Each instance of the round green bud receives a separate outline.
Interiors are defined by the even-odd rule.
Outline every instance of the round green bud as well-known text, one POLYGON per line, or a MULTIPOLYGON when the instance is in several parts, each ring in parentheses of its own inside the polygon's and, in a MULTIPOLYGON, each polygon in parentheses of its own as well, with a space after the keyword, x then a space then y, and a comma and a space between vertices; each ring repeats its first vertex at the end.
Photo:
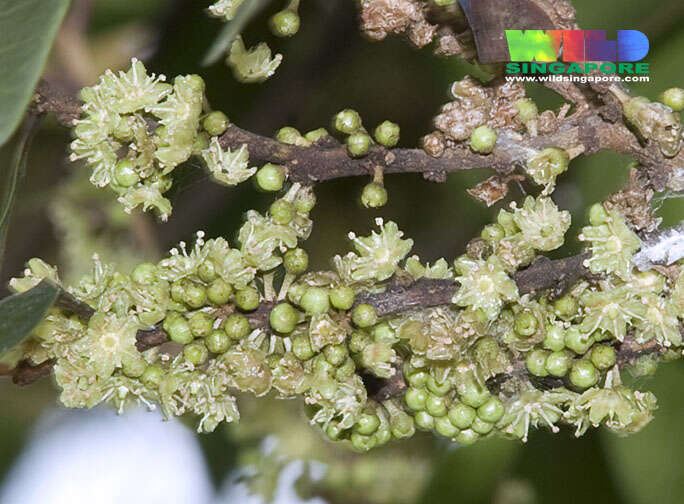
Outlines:
POLYGON ((415 434, 415 426, 413 418, 404 411, 399 411, 390 418, 390 425, 393 436, 399 439, 411 437, 415 434))
POLYGON ((386 425, 381 425, 375 433, 374 436, 377 441, 377 447, 385 444, 391 440, 392 434, 390 428, 386 425))
POLYGON ((215 269, 215 263, 211 260, 207 259, 200 264, 198 268, 198 275, 201 280, 207 283, 211 282, 217 278, 217 275, 215 269))
POLYGON ((539 350, 534 350, 529 353, 526 359, 526 366, 529 373, 535 376, 542 377, 547 376, 548 373, 545 366, 548 352, 538 349, 539 350))
POLYGON ((207 291, 205 287, 194 282, 190 282, 185 287, 184 300, 187 305, 195 309, 203 307, 207 301, 207 291))
POLYGON ((281 190, 286 178, 286 172, 285 167, 268 163, 261 167, 257 172, 255 176, 256 184, 261 190, 273 192, 281 190))
POLYGON ((521 336, 528 337, 536 333, 538 326, 538 320, 532 311, 528 310, 524 310, 515 315, 514 325, 514 329, 517 334, 521 336))
POLYGON ((461 432, 455 436, 454 440, 459 443, 465 445, 471 445, 475 443, 480 437, 478 433, 471 429, 461 430, 461 432))
POLYGON ((418 428, 422 430, 428 431, 434 429, 434 417, 425 411, 418 411, 414 417, 415 423, 418 428))
POLYGON ((565 341, 565 346, 571 350, 578 354, 585 354, 593 344, 594 340, 591 334, 582 334, 577 326, 571 326, 566 330, 565 341))
POLYGON ((117 184, 123 187, 130 187, 138 183, 140 179, 140 177, 136 171, 131 161, 125 158, 117 163, 114 170, 114 177, 117 184))
POLYGON ((630 368, 630 370, 634 376, 652 376, 657 370, 658 360, 651 355, 645 355, 637 358, 634 363, 630 368))
POLYGON ((426 406, 426 402, 428 398, 428 394, 425 390, 421 389, 413 388, 409 388, 406 392, 404 398, 407 405, 411 410, 416 411, 420 411, 424 410, 426 406))
POLYGON ((477 415, 476 409, 462 403, 459 403, 448 410, 448 417, 451 423, 456 427, 460 429, 468 429, 477 415))
POLYGON ((375 139, 380 144, 387 147, 394 147, 399 142, 400 134, 400 128, 398 124, 389 121, 385 121, 377 126, 374 132, 375 139))
POLYGON ((504 228, 500 224, 496 223, 495 224, 491 224, 484 227, 481 233, 481 238, 487 241, 491 242, 495 242, 505 237, 506 234, 504 228))
POLYGON ((674 111, 679 112, 684 109, 684 89, 676 87, 665 90, 661 95, 660 100, 662 103, 670 108, 674 111))
POLYGON ((612 346, 604 345, 595 345, 592 350, 590 358, 595 367, 601 370, 609 369, 615 365, 617 359, 615 350, 612 346))
POLYGON ((515 105, 518 110, 518 117, 523 124, 524 124, 536 118, 538 114, 538 109, 536 104, 530 99, 524 98, 516 101, 515 105))
POLYGON ((332 440, 335 441, 339 440, 344 430, 339 424, 334 423, 330 423, 327 427, 325 431, 326 435, 332 440))
POLYGON ((312 191, 299 191, 296 198, 294 203, 296 212, 302 214, 309 214, 315 205, 316 201, 316 197, 312 191))
POLYGON ((578 304, 576 299, 569 295, 567 295, 562 297, 555 300, 553 304, 554 310, 556 314, 563 319, 566 320, 570 319, 576 315, 578 311, 578 304))
POLYGON ((485 421, 493 424, 499 421, 503 417, 504 411, 504 407, 502 402, 496 397, 490 397, 485 403, 478 408, 477 413, 478 417, 485 421))
POLYGON ((348 345, 350 352, 355 353, 362 352, 365 347, 371 344, 371 339, 367 332, 362 330, 356 330, 352 332, 348 345))
POLYGON ((338 366, 337 370, 335 372, 335 378, 339 381, 344 381, 352 377, 355 373, 356 369, 356 365, 354 361, 351 357, 347 356, 342 364, 338 366))
POLYGON ((288 201, 282 199, 278 199, 269 207, 269 212, 274 222, 278 224, 285 225, 291 222, 295 215, 294 207, 293 204, 288 201))
POLYGON ((206 347, 203 343, 199 342, 195 342, 189 344, 184 347, 183 352, 184 360, 194 365, 200 365, 205 362, 208 356, 208 351, 206 347))
POLYGON ((288 288, 287 297, 292 303, 299 304, 301 298, 308 288, 307 284, 299 283, 295 283, 288 288))
POLYGON ((508 212, 502 209, 497 216, 497 223, 502 226, 506 233, 506 235, 513 235, 519 232, 519 229, 516 224, 512 213, 508 212))
POLYGON ((376 414, 364 413, 359 416, 353 428, 355 432, 366 435, 370 435, 374 433, 380 425, 380 419, 376 414))
POLYGON ((341 344, 326 346, 323 352, 326 359, 331 365, 335 366, 339 366, 346 361, 348 354, 346 345, 341 344))
POLYGON ((430 394, 426 401, 426 411, 434 417, 439 417, 447 415, 447 400, 443 397, 438 396, 430 394))
POLYGON ((470 137, 470 146, 473 151, 484 154, 487 154, 492 152, 495 146, 498 136, 494 129, 485 125, 483 125, 476 128, 472 133, 470 137))
POLYGON ((277 132, 275 137, 279 142, 294 145, 301 143, 302 138, 303 138, 301 134, 295 127, 285 126, 277 132))
POLYGON ((439 396, 443 396, 449 393, 453 388, 451 383, 447 379, 442 383, 438 383, 432 375, 428 375, 426 383, 427 389, 433 394, 439 396))
POLYGON ((297 12, 289 9, 285 9, 274 14, 269 20, 269 26, 272 33, 278 37, 289 37, 293 36, 298 32, 300 25, 300 18, 297 12))
POLYGON ((208 114, 204 119, 202 124, 204 129, 212 136, 218 136, 223 134, 226 130, 229 124, 229 120, 227 116, 223 112, 219 111, 215 111, 208 114))
POLYGON ((606 223, 608 219, 608 215, 602 203, 596 203, 592 205, 589 211, 589 221, 592 226, 598 226, 606 223))
POLYGON ((167 327, 166 331, 171 341, 182 344, 187 344, 193 341, 193 335, 189 323, 181 316, 179 316, 170 321, 167 327))
POLYGON ((324 128, 319 128, 308 132, 304 135, 305 139, 312 143, 314 143, 324 138, 329 136, 328 131, 324 128))
POLYGON ((244 338, 250 334, 251 330, 249 322, 245 316, 238 313, 234 313, 227 318, 223 329, 229 338, 235 340, 239 340, 244 338))
POLYGON ((149 285, 154 283, 157 279, 157 268, 154 264, 148 263, 142 263, 137 266, 133 271, 131 276, 134 281, 139 284, 145 285, 149 285))
POLYGON ((199 338, 204 337, 210 334, 213 328, 214 319, 208 314, 204 312, 198 312, 193 314, 189 320, 189 324, 192 332, 194 336, 199 338))
POLYGON ((567 374, 572 364, 572 357, 570 352, 563 350, 551 352, 547 357, 545 365, 547 371, 551 376, 558 377, 562 377, 567 374))
POLYGON ((235 294, 235 303, 238 308, 243 311, 250 311, 255 310, 258 306, 260 302, 260 295, 256 288, 248 287, 243 289, 238 290, 235 294))
POLYGON ((353 309, 352 314, 352 321, 357 327, 364 328, 372 326, 377 323, 377 313, 374 307, 370 305, 366 304, 359 304, 353 309))
POLYGON ((211 352, 217 354, 221 354, 227 351, 230 346, 230 338, 224 330, 214 330, 204 339, 207 349, 211 352))
POLYGON ((140 379, 143 384, 147 387, 151 389, 157 389, 163 379, 165 374, 163 370, 160 366, 154 365, 149 365, 145 370, 142 375, 140 379))
POLYGON ((309 314, 320 314, 328 312, 330 305, 328 293, 328 289, 317 287, 309 287, 300 299, 299 305, 309 314))
POLYGON ((308 267, 309 258, 307 252, 300 248, 287 250, 283 257, 283 263, 286 270, 289 274, 297 275, 305 272, 308 267))
POLYGON ((535 170, 547 172, 556 177, 566 171, 569 165, 569 156, 565 150, 554 147, 550 147, 545 149, 544 149, 536 156, 531 159, 528 163, 533 170, 535 170))
POLYGON ((303 361, 312 358, 315 354, 313 350, 308 336, 304 335, 299 335, 293 338, 292 345, 292 352, 298 359, 303 361))
POLYGON ((171 285, 170 289, 170 293, 172 300, 178 303, 182 303, 183 301, 185 292, 184 283, 182 280, 175 280, 171 285))
POLYGON ((394 330, 385 322, 379 324, 372 329, 372 334, 374 341, 379 342, 385 341, 391 344, 396 341, 396 334, 394 330))
POLYGON ((131 378, 137 378, 141 376, 144 372, 148 366, 147 362, 145 360, 142 356, 136 356, 132 357, 126 354, 122 359, 122 370, 125 375, 131 378))
POLYGON ((228 302, 232 294, 232 285, 220 278, 213 281, 207 288, 207 296, 210 302, 216 305, 222 305, 228 302))
POLYGON ((370 150, 372 142, 371 138, 368 134, 361 132, 357 132, 348 136, 346 140, 347 152, 353 157, 361 157, 366 155, 370 150))
POLYGON ((492 431, 493 427, 493 424, 485 421, 479 417, 476 417, 473 421, 471 428, 473 431, 481 435, 485 435, 492 431))
POLYGON ((451 438, 456 435, 459 431, 450 421, 447 416, 441 416, 435 420, 435 431, 439 434, 445 437, 451 438))
POLYGON ((340 310, 349 310, 353 305, 355 297, 354 291, 349 287, 341 285, 331 289, 329 295, 330 301, 333 307, 340 310))
POLYGON ((572 365, 569 377, 572 384, 577 387, 583 389, 591 387, 598 382, 600 375, 597 369, 589 360, 583 359, 579 359, 572 365))
POLYGON ((350 436, 351 445, 352 443, 353 448, 359 451, 368 451, 375 447, 377 443, 377 439, 373 436, 367 436, 354 432, 350 436))
POLYGON ((196 74, 192 74, 184 77, 184 84, 193 89, 199 92, 204 93, 205 89, 205 83, 202 77, 196 74))
POLYGON ((543 341, 543 347, 548 350, 554 351, 554 352, 562 350, 565 348, 565 332, 563 328, 553 325, 548 328, 546 332, 545 338, 543 341))
POLYGON ((361 202, 364 207, 369 208, 378 208, 384 206, 388 200, 388 195, 387 191, 383 185, 376 182, 371 182, 364 187, 361 197, 361 202))
POLYGON ((283 302, 275 306, 271 311, 269 318, 270 326, 276 331, 282 333, 289 333, 293 331, 297 324, 300 316, 291 304, 283 302))
POLYGON ((421 388, 425 387, 430 376, 426 371, 418 370, 407 375, 408 382, 412 387, 421 388))
POLYGON ((350 109, 346 109, 341 111, 334 117, 333 126, 338 131, 345 134, 350 135, 358 131, 362 125, 362 121, 360 115, 354 110, 350 109))
POLYGON ((313 358, 314 368, 314 373, 320 375, 332 376, 335 371, 335 367, 326 360, 324 354, 318 354, 313 358))
POLYGON ((488 390, 473 380, 470 380, 465 383, 459 397, 463 403, 477 409, 486 402, 490 396, 490 394, 488 390))

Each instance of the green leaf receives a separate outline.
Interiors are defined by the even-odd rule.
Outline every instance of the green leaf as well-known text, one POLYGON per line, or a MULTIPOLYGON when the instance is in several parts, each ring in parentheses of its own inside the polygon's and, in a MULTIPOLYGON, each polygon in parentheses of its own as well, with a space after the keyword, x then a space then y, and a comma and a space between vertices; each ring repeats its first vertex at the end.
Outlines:
POLYGON ((253 0, 243 2, 238 9, 234 17, 222 30, 210 48, 202 63, 205 67, 214 63, 226 53, 235 39, 242 31, 246 25, 251 20, 267 5, 272 1, 270 0, 253 0))
POLYGON ((29 103, 36 84, 42 72, 51 47, 69 3, 69 0, 0 0, 0 118, 0 145, 4 144, 16 129, 29 103))
POLYGON ((18 344, 32 332, 40 323, 57 300, 62 289, 55 283, 49 279, 45 279, 33 288, 23 293, 11 295, 0 301, 0 356, 18 344))

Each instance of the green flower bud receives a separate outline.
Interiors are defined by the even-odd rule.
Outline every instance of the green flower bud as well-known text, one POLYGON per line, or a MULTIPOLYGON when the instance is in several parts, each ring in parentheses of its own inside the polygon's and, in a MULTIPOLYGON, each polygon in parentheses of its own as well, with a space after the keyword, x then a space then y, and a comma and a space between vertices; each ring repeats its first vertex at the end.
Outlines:
POLYGON ((225 352, 229 349, 230 345, 230 338, 224 330, 214 330, 204 339, 207 349, 211 352, 217 354, 221 354, 225 352))
POLYGON ((504 228, 500 224, 496 223, 495 224, 491 224, 484 227, 481 233, 481 238, 489 242, 495 242, 505 237, 506 234, 504 228))
POLYGON ((369 327, 377 323, 377 313, 374 307, 370 305, 366 304, 358 304, 352 312, 352 320, 357 327, 364 328, 369 327))
POLYGON ((359 451, 368 451, 375 447, 377 443, 377 439, 373 436, 367 436, 354 432, 350 436, 351 445, 352 443, 353 448, 359 451))
POLYGON ((198 270, 198 275, 203 282, 209 283, 216 279, 217 275, 215 269, 215 265, 213 261, 209 260, 205 260, 199 265, 198 270))
POLYGON ((272 33, 278 37, 289 37, 293 36, 298 32, 300 25, 300 18, 297 12, 289 9, 285 9, 274 14, 269 20, 269 26, 272 33))
POLYGON ((466 382, 460 394, 460 398, 463 403, 477 409, 486 402, 490 396, 489 390, 472 380, 466 382))
POLYGON ((493 424, 485 421, 479 417, 476 417, 473 421, 471 428, 473 431, 481 435, 485 435, 492 431, 493 427, 493 424))
POLYGON ((145 285, 149 285, 154 283, 157 279, 157 268, 154 264, 148 263, 142 263, 137 266, 133 271, 131 276, 134 281, 139 284, 145 285))
POLYGON ((364 187, 361 197, 361 202, 364 207, 369 208, 378 208, 384 206, 388 200, 388 195, 387 191, 383 185, 376 182, 371 182, 364 187))
POLYGON ((269 208, 269 212, 274 222, 285 225, 290 223, 294 217, 295 213, 294 207, 292 203, 283 199, 279 199, 274 202, 269 208))
POLYGON ((381 425, 378 429, 374 435, 377 441, 377 447, 385 444, 391 440, 392 434, 390 428, 386 425, 381 425))
POLYGON ((429 375, 426 382, 426 386, 429 391, 434 395, 443 396, 449 393, 453 388, 451 383, 447 379, 442 383, 438 383, 435 378, 431 375, 429 375))
POLYGON ((185 360, 190 363, 194 365, 200 365, 205 362, 208 357, 208 352, 206 347, 203 343, 199 342, 195 342, 185 346, 183 350, 183 355, 185 360))
POLYGON ((609 217, 602 203, 596 203, 592 205, 589 211, 589 221, 592 226, 598 226, 607 222, 609 217))
POLYGON ((456 427, 460 429, 466 429, 470 427, 477 415, 476 410, 470 406, 460 403, 459 403, 448 410, 448 417, 451 423, 456 427))
POLYGON ((147 362, 145 360, 142 356, 137 356, 133 357, 127 355, 122 358, 122 370, 125 375, 131 378, 136 378, 141 377, 148 366, 147 362))
POLYGON ((612 346, 604 345, 595 345, 592 350, 590 358, 595 367, 601 370, 609 369, 615 365, 617 359, 615 350, 612 346))
POLYGON ((542 377, 547 376, 548 373, 545 366, 548 352, 541 350, 534 350, 529 353, 526 359, 526 366, 530 374, 535 376, 542 377))
POLYGON ((330 301, 333 307, 340 310, 349 310, 353 305, 355 297, 354 291, 349 287, 341 285, 336 287, 332 288, 329 293, 330 301))
POLYGON ((360 115, 354 110, 350 109, 345 109, 335 115, 333 125, 336 130, 344 134, 351 135, 360 129, 362 125, 362 121, 360 115))
POLYGON ((223 134, 226 130, 229 124, 229 119, 223 112, 219 111, 215 111, 210 113, 204 118, 203 123, 203 128, 212 136, 218 136, 223 134))
POLYGON ((562 297, 555 300, 553 304, 554 310, 556 314, 563 319, 566 320, 570 319, 576 315, 578 311, 578 304, 575 298, 569 295, 567 295, 562 297))
POLYGON ((315 205, 316 201, 316 198, 313 191, 304 191, 300 190, 298 193, 294 203, 296 212, 302 214, 309 214, 315 205))
POLYGON ((415 423, 418 428, 422 430, 428 431, 434 429, 434 417, 425 411, 418 411, 414 417, 415 423))
POLYGON ((660 100, 662 103, 670 108, 674 111, 679 112, 684 109, 684 89, 676 87, 665 90, 661 95, 660 100))
POLYGON ((466 445, 470 445, 475 443, 480 437, 478 433, 471 429, 462 430, 462 431, 454 437, 455 441, 461 444, 466 445))
POLYGON ((306 291, 308 287, 307 285, 303 284, 296 283, 291 285, 288 290, 287 295, 288 299, 295 304, 299 304, 300 299, 306 291))
POLYGON ((477 413, 478 417, 485 421, 493 424, 499 421, 503 417, 504 411, 504 407, 502 402, 498 398, 494 397, 490 397, 485 403, 478 408, 477 413))
POLYGON ((526 98, 518 100, 515 104, 518 110, 518 117, 523 124, 524 124, 536 118, 538 114, 538 109, 536 104, 531 100, 526 98))
POLYGON ((189 323, 190 329, 194 336, 200 338, 209 335, 213 328, 214 319, 208 314, 204 312, 197 312, 190 317, 189 323))
POLYGON ((438 396, 430 394, 426 401, 426 411, 434 417, 439 417, 447 415, 447 400, 443 397, 438 396))
POLYGON ((521 336, 531 336, 536 333, 538 326, 538 322, 536 317, 532 311, 528 310, 523 310, 515 316, 514 325, 514 329, 517 334, 521 336))
POLYGON ((297 275, 305 272, 308 267, 308 255, 306 251, 300 248, 287 250, 283 257, 283 263, 286 270, 289 274, 297 275))
POLYGON ((366 155, 370 150, 372 142, 371 137, 365 133, 361 132, 355 133, 348 136, 346 140, 347 152, 353 157, 361 157, 366 155))
POLYGON ((356 365, 353 359, 347 355, 347 356, 342 364, 338 366, 337 370, 335 372, 335 379, 339 381, 344 381, 352 377, 355 373, 356 369, 356 365))
POLYGON ((296 310, 288 303, 283 302, 275 306, 271 311, 269 317, 270 326, 276 331, 284 334, 292 332, 296 326, 299 320, 299 316, 296 310))
POLYGON ((184 298, 185 303, 192 308, 197 309, 202 307, 206 304, 207 300, 207 292, 205 287, 190 281, 185 287, 184 298))
POLYGON ((182 303, 184 298, 185 292, 184 286, 182 280, 177 280, 172 283, 170 289, 170 293, 171 297, 174 301, 178 303, 182 303))
POLYGON ((299 305, 309 314, 319 314, 326 313, 330 308, 329 298, 327 289, 316 287, 309 287, 300 299, 299 305))
POLYGON ((328 131, 324 128, 320 128, 310 131, 305 134, 305 139, 312 143, 314 143, 324 138, 329 136, 328 131))
POLYGON ((426 406, 426 402, 428 398, 428 394, 425 390, 421 389, 413 388, 409 388, 406 392, 404 398, 406 404, 411 410, 416 411, 420 411, 424 410, 426 406))
POLYGON ((591 387, 597 383, 600 377, 599 373, 593 364, 589 360, 583 359, 578 359, 572 366, 569 377, 572 384, 577 387, 583 389, 591 387))
POLYGON ((193 335, 189 323, 182 316, 178 316, 169 322, 166 331, 172 341, 182 344, 187 344, 193 341, 193 335))
POLYGON ((553 186, 557 177, 568 169, 569 163, 569 156, 565 150, 553 147, 550 147, 543 150, 528 160, 526 166, 526 170, 535 183, 542 185, 553 186))
POLYGON ((258 306, 260 302, 260 295, 256 288, 248 287, 243 289, 238 290, 235 294, 235 303, 238 308, 243 311, 251 311, 255 310, 258 306))
POLYGON ((380 425, 380 419, 376 414, 364 413, 359 416, 354 427, 354 431, 364 435, 369 435, 373 434, 377 430, 380 425))
POLYGON ((360 330, 356 330, 352 332, 349 342, 349 348, 350 352, 357 353, 362 352, 364 348, 372 342, 370 337, 366 331, 360 330))
POLYGON ((210 302, 216 305, 223 305, 228 302, 232 294, 232 286, 221 278, 219 278, 212 282, 207 289, 207 296, 210 302))
POLYGON ((413 418, 404 411, 399 411, 390 418, 390 425, 393 436, 399 439, 412 437, 415 432, 415 426, 413 418))
POLYGON ((305 335, 299 335, 293 338, 292 345, 292 351, 295 356, 302 361, 307 360, 314 356, 314 352, 311 345, 309 338, 305 335))
POLYGON ((546 332, 545 338, 543 342, 543 347, 548 350, 556 352, 565 349, 565 331, 560 327, 554 325, 548 328, 546 332))
POLYGON ((497 222, 505 231, 507 235, 515 235, 520 231, 515 222, 513 214, 502 209, 497 216, 497 222))
POLYGON ((140 178, 133 165, 130 160, 125 159, 118 162, 115 167, 114 176, 117 184, 123 187, 131 187, 139 182, 140 178))
POLYGON ((145 370, 142 375, 140 379, 143 384, 147 387, 151 389, 157 389, 161 382, 165 374, 163 370, 160 366, 154 365, 149 365, 145 370))
POLYGON ((400 134, 400 127, 395 123, 389 121, 385 121, 377 126, 374 132, 375 139, 378 143, 387 147, 394 147, 399 142, 400 134))
POLYGON ((239 340, 244 338, 250 334, 251 330, 249 322, 245 316, 238 313, 234 313, 227 318, 223 329, 229 338, 233 340, 239 340))
POLYGON ((472 133, 470 137, 470 146, 473 151, 484 154, 487 154, 492 152, 496 143, 498 136, 494 129, 485 125, 483 125, 476 128, 472 133))
POLYGON ((332 423, 328 425, 325 431, 326 435, 332 440, 335 441, 339 440, 341 436, 344 431, 337 423, 332 423))
POLYGON ((277 132, 275 137, 279 142, 288 144, 293 145, 301 145, 303 138, 300 132, 295 128, 288 126, 282 128, 277 132))
POLYGON ((413 387, 418 388, 422 388, 427 386, 427 383, 430 376, 427 372, 423 371, 415 371, 408 375, 407 379, 409 384, 413 387))
POLYGON ((285 167, 268 163, 260 168, 255 175, 256 185, 262 190, 272 192, 278 191, 282 189, 286 176, 286 172, 285 167))
POLYGON ((323 351, 324 356, 329 363, 334 366, 339 366, 346 361, 348 356, 347 347, 341 343, 337 345, 328 345, 323 351))
POLYGON ((578 354, 585 354, 594 343, 594 338, 589 334, 582 334, 577 326, 571 326, 566 330, 565 343, 566 347, 578 354))
POLYGON ((572 357, 570 352, 564 350, 551 352, 547 357, 545 365, 546 369, 551 376, 558 377, 564 377, 568 372, 572 364, 572 357))
POLYGON ((459 431, 450 421, 447 416, 441 416, 435 420, 435 431, 439 434, 445 437, 451 438, 456 435, 459 431))

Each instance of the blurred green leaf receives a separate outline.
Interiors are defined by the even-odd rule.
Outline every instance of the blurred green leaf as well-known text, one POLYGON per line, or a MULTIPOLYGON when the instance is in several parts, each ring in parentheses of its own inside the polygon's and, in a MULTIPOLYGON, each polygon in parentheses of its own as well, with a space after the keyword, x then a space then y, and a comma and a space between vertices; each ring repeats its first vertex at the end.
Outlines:
POLYGON ((234 17, 222 30, 210 48, 203 61, 203 65, 207 66, 216 62, 221 56, 227 52, 235 38, 240 34, 248 22, 252 19, 267 5, 272 1, 270 0, 252 0, 243 2, 238 9, 234 17))
POLYGON ((0 80, 0 116, 3 120, 0 124, 0 145, 5 143, 17 127, 29 103, 35 86, 41 74, 51 47, 69 3, 69 0, 0 0, 0 67, 2 74, 0 80))
POLYGON ((47 279, 45 279, 33 288, 23 293, 11 295, 0 301, 0 356, 19 343, 35 329, 59 297, 61 289, 57 284, 47 279))

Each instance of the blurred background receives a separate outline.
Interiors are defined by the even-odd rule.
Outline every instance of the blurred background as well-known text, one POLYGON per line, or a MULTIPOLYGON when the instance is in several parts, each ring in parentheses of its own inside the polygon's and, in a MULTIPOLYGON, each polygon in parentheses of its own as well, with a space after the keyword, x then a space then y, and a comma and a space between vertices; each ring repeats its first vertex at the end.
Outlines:
MULTIPOLYGON (((527 444, 493 439, 460 449, 427 434, 361 455, 335 448, 307 426, 296 402, 241 398, 244 423, 199 436, 180 422, 162 422, 156 413, 133 412, 119 418, 110 410, 68 412, 56 406, 56 389, 49 378, 22 389, 0 379, 0 502, 127 502, 260 503, 265 498, 276 502, 347 503, 483 503, 506 504, 595 502, 681 504, 684 493, 684 395, 684 362, 664 364, 654 377, 639 378, 636 386, 654 391, 661 405, 654 421, 642 433, 626 439, 598 430, 576 440, 568 429, 554 435, 544 431, 533 432, 527 444)), ((337 111, 350 106, 360 112, 368 128, 388 119, 401 124, 402 146, 415 147, 448 95, 450 83, 468 74, 483 76, 482 71, 454 58, 444 60, 395 38, 372 44, 358 33, 355 4, 350 0, 306 0, 301 7, 302 29, 294 39, 276 40, 267 32, 265 19, 283 6, 276 0, 243 33, 250 45, 265 40, 285 58, 275 77, 261 85, 238 84, 222 62, 204 69, 199 62, 223 25, 205 14, 209 0, 74 0, 49 62, 46 78, 71 91, 92 83, 107 68, 126 68, 132 55, 142 59, 151 71, 168 75, 199 73, 204 77, 213 108, 225 111, 239 126, 270 137, 285 124, 306 131, 326 125, 337 111)), ((146 259, 156 259, 180 240, 191 240, 196 230, 232 239, 246 209, 266 209, 271 199, 248 185, 228 189, 210 182, 197 162, 178 168, 172 196, 174 214, 166 225, 142 214, 124 215, 111 193, 91 187, 86 167, 66 161, 69 132, 47 119, 35 139, 10 228, 6 258, 0 273, 3 297, 7 280, 20 272, 26 259, 37 256, 59 266, 63 279, 71 282, 86 271, 93 252, 125 269, 146 259)), ((361 207, 357 198, 368 179, 341 180, 318 185, 313 234, 306 244, 314 268, 327 268, 333 254, 348 251, 346 232, 367 233, 376 215, 395 220, 416 245, 413 251, 428 261, 463 254, 467 241, 495 216, 502 204, 489 209, 466 196, 464 191, 490 175, 486 170, 451 175, 445 184, 429 183, 417 175, 392 175, 385 179, 391 202, 378 213, 361 207)), ((650 38, 651 82, 632 86, 633 92, 655 99, 665 88, 684 85, 684 1, 645 2, 638 0, 574 0, 578 22, 583 29, 605 29, 613 39, 617 29, 639 29, 650 38)), ((572 237, 585 222, 585 208, 626 184, 629 158, 603 151, 574 161, 553 195, 557 203, 573 213, 572 237)), ((678 224, 684 216, 684 200, 665 193, 656 202, 665 225, 678 224)), ((559 109, 561 100, 544 88, 531 84, 529 91, 541 108, 559 109)), ((557 254, 562 257, 579 249, 572 238, 557 254)), ((0 167, 7 164, 12 144, 0 151, 0 167)), ((514 187, 510 198, 520 199, 529 187, 514 187)))

